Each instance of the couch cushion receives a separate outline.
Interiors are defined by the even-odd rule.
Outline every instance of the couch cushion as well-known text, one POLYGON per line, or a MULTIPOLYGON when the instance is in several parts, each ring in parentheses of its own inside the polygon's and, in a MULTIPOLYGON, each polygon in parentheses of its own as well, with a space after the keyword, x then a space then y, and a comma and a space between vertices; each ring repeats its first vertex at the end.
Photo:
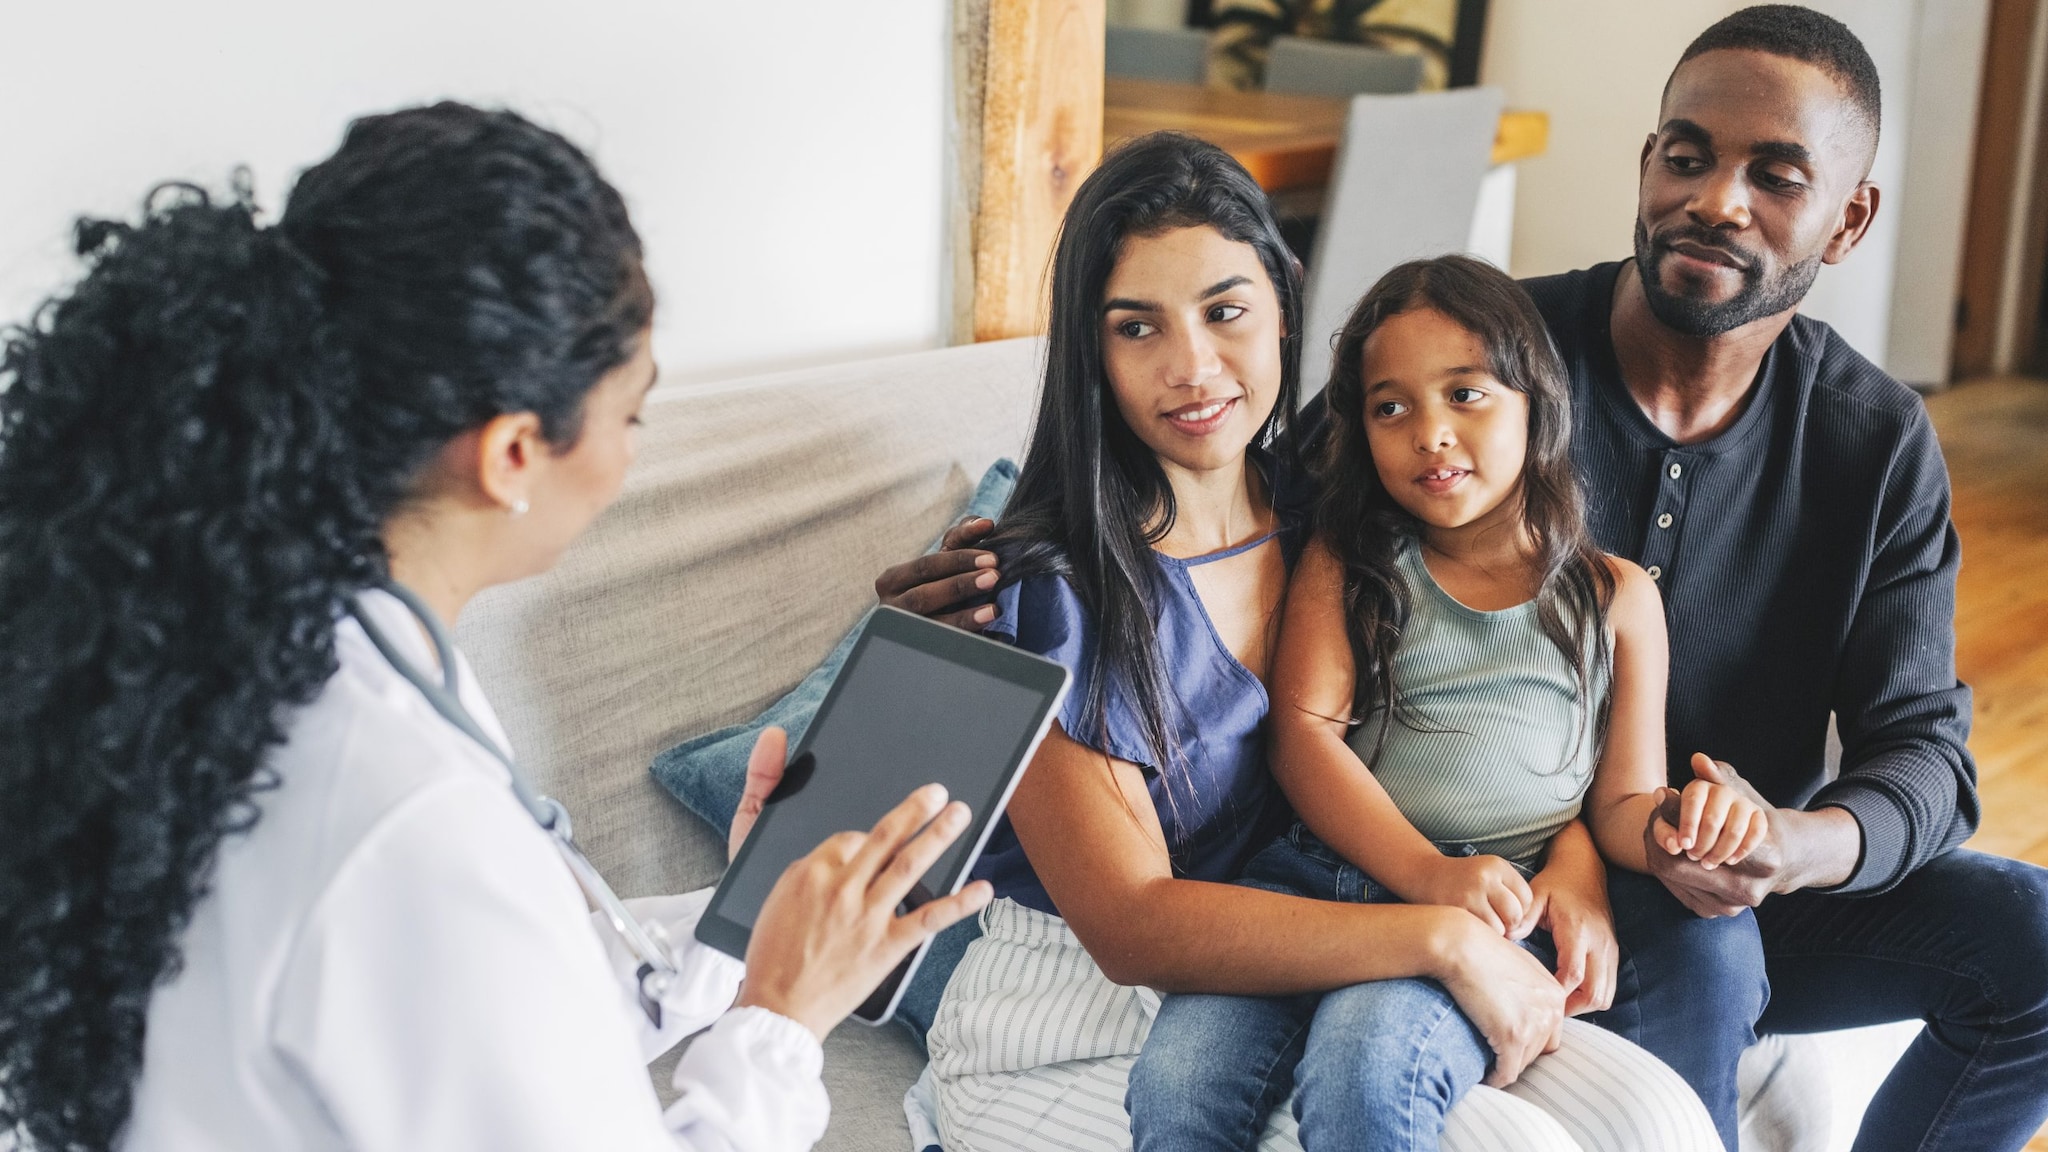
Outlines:
POLYGON ((873 580, 882 567, 917 554, 963 507, 976 479, 997 457, 1020 455, 1035 394, 1041 342, 1030 339, 967 346, 706 386, 659 387, 647 404, 638 457, 620 499, 547 575, 486 593, 466 612, 458 635, 535 785, 565 803, 585 850, 623 895, 680 892, 715 882, 724 864, 723 841, 664 792, 646 770, 654 755, 682 739, 754 714, 801 679, 873 602, 873 580))
MULTIPOLYGON (((798 685, 760 714, 736 724, 693 737, 656 756, 651 766, 654 776, 693 813, 714 828, 728 827, 745 789, 750 756, 762 732, 771 725, 783 728, 792 747, 799 745, 865 626, 866 616, 860 625, 846 634, 819 665, 807 673, 798 685)), ((981 478, 962 515, 993 520, 1000 516, 1014 488, 1018 470, 1014 462, 1004 457, 991 466, 981 478)), ((927 552, 936 552, 942 542, 935 539, 927 552)))

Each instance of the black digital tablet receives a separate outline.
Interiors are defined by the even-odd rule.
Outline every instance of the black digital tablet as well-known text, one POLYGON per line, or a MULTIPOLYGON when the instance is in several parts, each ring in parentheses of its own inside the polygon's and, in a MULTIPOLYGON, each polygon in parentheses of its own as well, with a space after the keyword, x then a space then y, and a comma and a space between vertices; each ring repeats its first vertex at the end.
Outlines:
MULTIPOLYGON (((1037 655, 884 606, 871 615, 800 743, 792 751, 785 775, 714 894, 697 928, 698 940, 741 959, 764 901, 786 868, 836 832, 868 830, 915 789, 936 781, 972 810, 969 826, 928 871, 904 910, 962 887, 1023 771, 1048 729, 1070 681, 1066 669, 1037 655)), ((926 951, 922 945, 856 1010, 855 1017, 873 1025, 887 1021, 926 951)))

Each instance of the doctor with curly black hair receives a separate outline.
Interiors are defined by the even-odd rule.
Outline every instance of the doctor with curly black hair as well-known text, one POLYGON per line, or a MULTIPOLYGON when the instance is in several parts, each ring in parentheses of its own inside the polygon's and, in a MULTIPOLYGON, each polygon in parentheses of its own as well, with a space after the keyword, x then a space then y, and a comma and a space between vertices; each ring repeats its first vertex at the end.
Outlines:
MULTIPOLYGON (((637 902, 633 911, 685 945, 651 1007, 633 955, 596 928, 566 859, 510 786, 504 734, 460 654, 436 644, 479 590, 544 571, 620 491, 640 407, 657 374, 647 339, 655 303, 623 201, 574 145, 514 114, 443 104, 357 120, 336 154, 301 175, 278 222, 262 227, 245 188, 224 202, 176 185, 153 194, 139 223, 82 222, 83 280, 0 340, 0 957, 0 1144, 29 1149, 801 1149, 824 1132, 820 1041, 918 942, 987 902, 986 884, 897 917, 898 900, 967 822, 936 786, 917 792, 869 833, 837 836, 788 871, 759 917, 746 965, 688 943, 705 894, 637 902), (675 1073, 679 1100, 663 1114, 645 1070, 648 1058, 708 1024, 675 1073), (458 730, 401 664, 442 679, 479 731, 458 730)), ((757 749, 731 841, 736 848, 782 772, 783 736, 772 730, 757 749)))

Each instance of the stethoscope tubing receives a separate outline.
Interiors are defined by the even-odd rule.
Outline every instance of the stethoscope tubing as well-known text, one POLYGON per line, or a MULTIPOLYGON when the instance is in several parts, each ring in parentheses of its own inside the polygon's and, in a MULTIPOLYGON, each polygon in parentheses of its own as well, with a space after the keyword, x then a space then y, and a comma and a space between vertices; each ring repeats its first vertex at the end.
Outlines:
POLYGON ((441 683, 434 682, 407 659, 357 598, 351 598, 351 612, 373 645, 397 673, 420 692, 432 709, 445 721, 486 750, 507 770, 513 795, 551 839, 588 900, 597 907, 638 963, 640 1005, 657 1028, 661 1025, 660 999, 679 972, 667 937, 658 926, 645 925, 633 915, 574 840, 567 810, 555 799, 534 792, 512 756, 478 724, 460 700, 455 649, 446 629, 431 609, 415 592, 392 580, 380 586, 407 607, 430 637, 442 672, 441 683))

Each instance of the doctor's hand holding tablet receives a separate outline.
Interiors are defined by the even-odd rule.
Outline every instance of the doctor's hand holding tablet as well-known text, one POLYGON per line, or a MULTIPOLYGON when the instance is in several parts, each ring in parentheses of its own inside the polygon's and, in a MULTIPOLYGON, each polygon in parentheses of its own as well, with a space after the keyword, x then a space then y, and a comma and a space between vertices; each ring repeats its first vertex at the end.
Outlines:
MULTIPOLYGON (((788 867, 764 904, 745 955, 747 973, 737 1005, 763 1007, 800 1022, 821 1038, 860 1005, 925 939, 986 906, 992 892, 986 881, 976 881, 954 894, 898 915, 899 907, 926 870, 970 822, 967 806, 948 799, 942 785, 924 786, 890 812, 868 833, 840 833, 788 867)), ((731 846, 736 855, 766 796, 782 776, 786 738, 780 729, 768 729, 757 744, 749 767, 747 790, 733 824, 731 846)))
POLYGON ((740 1004, 760 1004, 804 1022, 820 1035, 848 1013, 871 1025, 888 1020, 933 934, 986 905, 992 892, 984 881, 966 885, 967 876, 1068 689, 1069 674, 1057 663, 884 606, 872 613, 785 770, 784 734, 770 729, 756 745, 731 838, 733 863, 696 927, 697 939, 747 961, 748 979, 740 1004), (908 790, 910 797, 884 815, 881 807, 908 790), (874 823, 866 835, 842 830, 874 823))

